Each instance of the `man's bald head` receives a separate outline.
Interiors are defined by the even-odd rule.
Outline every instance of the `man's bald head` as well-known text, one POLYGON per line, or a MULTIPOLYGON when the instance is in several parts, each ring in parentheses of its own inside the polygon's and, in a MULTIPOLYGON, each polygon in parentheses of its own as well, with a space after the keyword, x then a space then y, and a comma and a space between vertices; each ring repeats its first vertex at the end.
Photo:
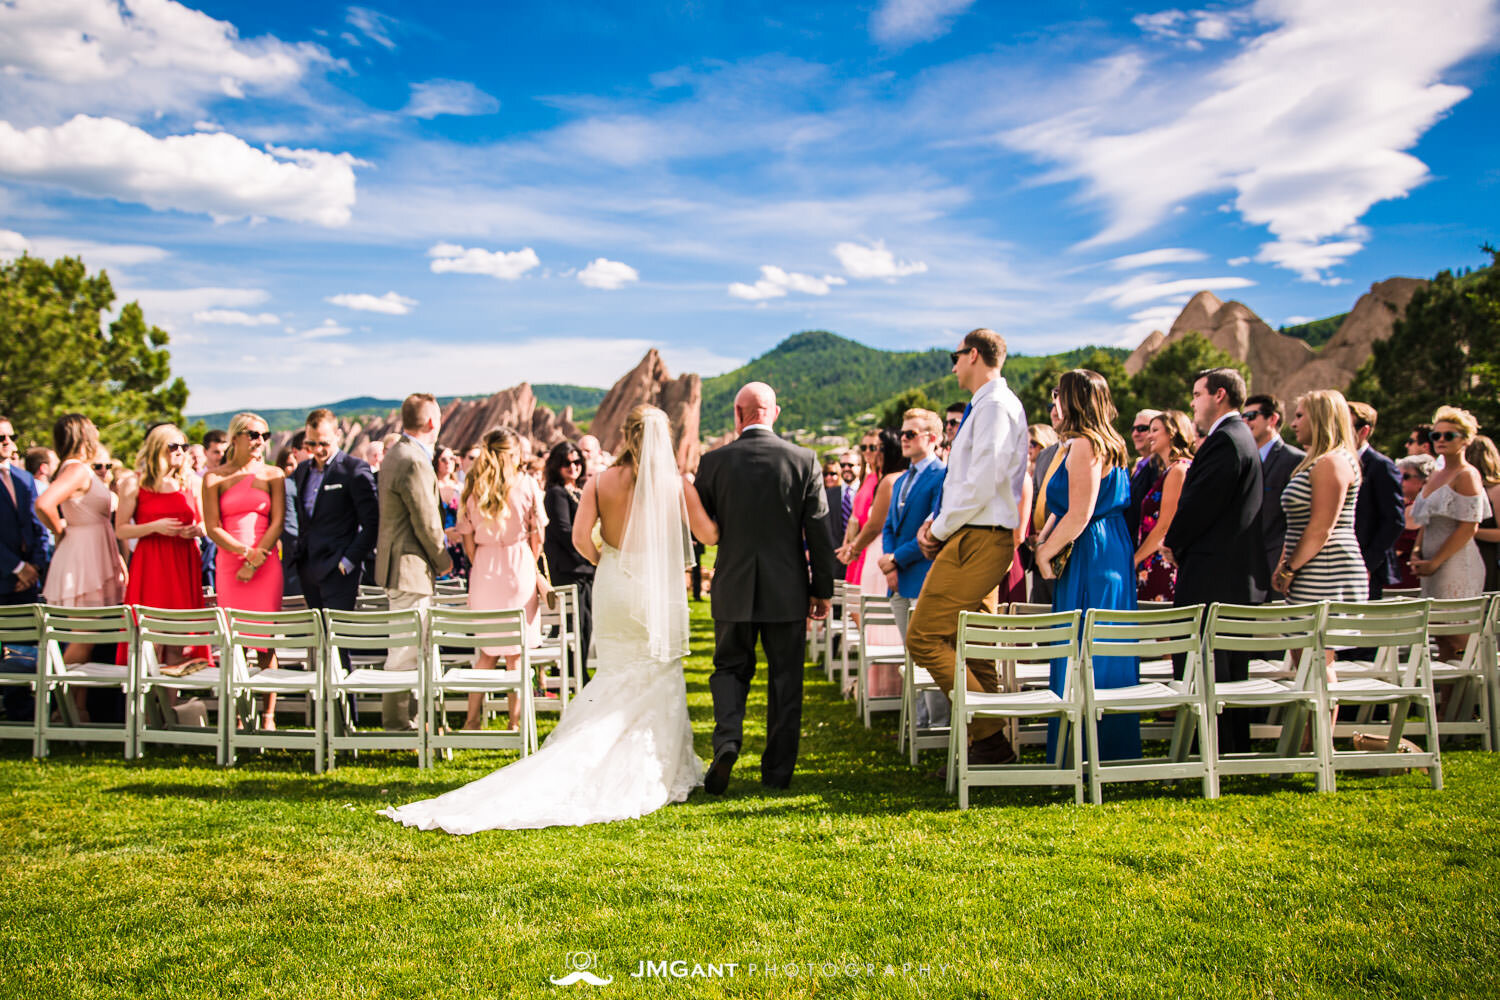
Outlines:
POLYGON ((762 382, 751 382, 740 389, 735 399, 735 409, 736 431, 742 431, 745 427, 755 424, 772 425, 779 414, 780 409, 777 405, 774 389, 762 382))

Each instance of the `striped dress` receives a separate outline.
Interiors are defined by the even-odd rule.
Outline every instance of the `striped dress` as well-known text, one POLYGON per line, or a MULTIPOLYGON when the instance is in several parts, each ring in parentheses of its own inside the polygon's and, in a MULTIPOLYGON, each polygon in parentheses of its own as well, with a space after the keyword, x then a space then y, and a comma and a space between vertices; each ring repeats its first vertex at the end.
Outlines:
MULTIPOLYGON (((1355 532, 1355 511, 1359 489, 1357 460, 1346 452, 1339 451, 1353 466, 1356 475, 1347 492, 1333 532, 1322 549, 1296 572, 1286 599, 1295 603, 1329 600, 1340 601, 1366 601, 1368 597, 1368 574, 1355 532)), ((1311 466, 1292 477, 1281 497, 1287 525, 1284 554, 1289 555, 1294 552, 1310 520, 1312 501, 1311 466)))

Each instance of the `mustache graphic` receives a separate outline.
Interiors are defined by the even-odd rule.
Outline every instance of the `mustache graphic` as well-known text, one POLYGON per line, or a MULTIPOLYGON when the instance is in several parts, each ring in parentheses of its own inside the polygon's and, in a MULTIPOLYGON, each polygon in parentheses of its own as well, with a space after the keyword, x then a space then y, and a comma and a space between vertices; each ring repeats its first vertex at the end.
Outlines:
POLYGON ((596 986, 602 986, 611 984, 614 978, 600 978, 587 971, 581 970, 569 974, 559 979, 549 977, 551 982, 555 985, 569 986, 581 981, 596 986))

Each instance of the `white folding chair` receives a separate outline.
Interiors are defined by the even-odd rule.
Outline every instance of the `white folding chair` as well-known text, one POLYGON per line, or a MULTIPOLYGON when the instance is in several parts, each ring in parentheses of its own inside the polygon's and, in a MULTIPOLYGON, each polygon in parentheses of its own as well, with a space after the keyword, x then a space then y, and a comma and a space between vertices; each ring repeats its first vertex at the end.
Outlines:
POLYGON ((1210 608, 1204 632, 1203 680, 1209 717, 1215 718, 1226 708, 1266 710, 1279 716, 1279 723, 1268 731, 1276 740, 1275 750, 1227 755, 1217 751, 1214 770, 1214 796, 1218 795, 1218 782, 1224 774, 1314 774, 1318 791, 1331 791, 1331 738, 1327 726, 1328 714, 1318 678, 1326 676, 1322 632, 1325 604, 1310 603, 1254 605, 1215 604, 1210 608), (1212 672, 1217 653, 1246 653, 1268 665, 1266 672, 1284 679, 1253 675, 1241 681, 1216 681, 1212 672), (1300 750, 1309 721, 1314 745, 1308 754, 1300 750))
POLYGON ((314 774, 325 770, 326 741, 324 699, 324 632, 321 612, 311 609, 289 612, 264 612, 223 609, 229 657, 226 691, 227 710, 231 708, 246 721, 243 728, 230 720, 226 745, 226 764, 235 765, 239 749, 275 748, 312 751, 314 774), (299 697, 307 700, 307 726, 269 730, 259 729, 260 715, 255 710, 255 698, 273 694, 286 698, 299 697), (277 666, 263 670, 253 663, 258 649, 269 649, 277 654, 277 666), (307 669, 293 669, 282 665, 279 658, 288 651, 301 653, 307 669))
MULTIPOLYGON (((1479 735, 1484 751, 1492 750, 1492 706, 1490 690, 1486 631, 1493 601, 1489 596, 1461 599, 1435 599, 1430 602, 1428 633, 1431 638, 1466 636, 1468 641, 1461 656, 1450 660, 1432 660, 1434 690, 1446 693, 1440 704, 1439 735, 1444 738, 1479 735)), ((1425 736, 1426 726, 1420 719, 1408 722, 1408 733, 1425 736)))
POLYGON ((904 666, 906 659, 905 647, 901 642, 896 620, 889 597, 861 594, 858 598, 860 639, 858 651, 857 705, 865 727, 871 728, 873 714, 877 712, 900 712, 902 705, 902 694, 874 694, 876 666, 888 666, 899 672, 904 666), (881 641, 895 638, 895 643, 881 641))
POLYGON ((322 612, 325 638, 324 669, 324 701, 327 717, 323 728, 327 736, 327 769, 335 769, 339 750, 379 749, 416 751, 418 767, 428 767, 428 750, 420 706, 425 704, 427 671, 422 661, 426 654, 423 613, 420 609, 366 612, 326 609, 322 612), (416 699, 419 709, 416 728, 404 731, 358 730, 349 707, 349 699, 404 694, 416 699), (414 649, 418 664, 415 670, 391 670, 365 665, 345 669, 341 651, 353 657, 379 650, 382 659, 392 649, 414 649))
POLYGON ((166 609, 138 606, 134 608, 137 626, 136 676, 134 686, 137 754, 142 754, 147 743, 214 747, 217 764, 224 765, 227 749, 227 731, 234 713, 232 700, 226 695, 223 664, 226 651, 225 633, 218 608, 166 609), (185 674, 173 674, 159 650, 207 647, 220 664, 185 674), (173 696, 193 695, 203 723, 184 722, 178 708, 188 711, 185 704, 174 705, 173 696), (218 716, 212 728, 206 724, 210 710, 218 716))
POLYGON ((843 596, 843 581, 835 580, 828 618, 822 624, 822 663, 827 680, 833 682, 838 669, 838 663, 835 654, 843 628, 843 618, 845 611, 843 596))
POLYGON ((530 651, 531 662, 539 677, 541 690, 550 694, 536 700, 536 710, 564 713, 570 699, 582 686, 581 640, 579 634, 578 590, 576 584, 553 588, 557 603, 555 608, 548 608, 544 602, 540 609, 541 644, 530 651))
POLYGON ((1500 593, 1486 593, 1492 601, 1486 619, 1486 625, 1481 637, 1483 661, 1486 672, 1486 684, 1491 712, 1490 719, 1490 747, 1500 750, 1500 593))
POLYGON ((47 605, 42 607, 42 691, 36 707, 39 730, 37 756, 48 756, 50 741, 121 742, 126 759, 135 757, 135 724, 133 690, 135 638, 135 622, 126 606, 81 608, 47 605), (80 689, 121 690, 125 703, 123 723, 83 722, 75 706, 73 692, 80 689), (88 663, 64 663, 64 646, 75 643, 93 646, 88 663), (127 647, 127 665, 115 664, 116 647, 121 643, 127 647), (60 711, 61 722, 54 725, 50 719, 54 703, 60 711))
POLYGON ((28 671, 0 672, 0 688, 29 688, 33 701, 33 717, 30 722, 0 721, 0 739, 26 739, 31 743, 33 756, 41 756, 39 723, 40 717, 42 676, 41 633, 41 606, 34 604, 0 605, 0 644, 6 656, 15 656, 18 662, 30 651, 32 666, 28 671))
POLYGON ((948 792, 957 791, 960 809, 967 809, 970 786, 1013 785, 1073 785, 1076 803, 1083 802, 1084 784, 1077 730, 1082 723, 1084 707, 1081 687, 1076 681, 1079 659, 1080 612, 1072 611, 1029 616, 993 615, 964 611, 959 616, 948 760, 948 792), (968 727, 978 718, 1001 719, 1016 718, 1059 718, 1059 746, 1068 748, 1056 764, 1013 764, 972 766, 968 762, 968 727), (967 660, 993 660, 1003 680, 1004 669, 1019 664, 1049 663, 1056 658, 1067 658, 1069 668, 1061 697, 1049 689, 990 693, 967 690, 967 660))
POLYGON ((486 611, 434 608, 428 614, 429 670, 428 695, 424 702, 427 725, 429 751, 462 748, 519 749, 524 758, 538 747, 525 610, 486 611), (517 694, 519 718, 517 729, 450 730, 447 724, 445 700, 448 695, 466 695, 476 693, 489 697, 517 694), (471 667, 445 664, 442 657, 457 649, 476 656, 483 647, 517 648, 520 654, 517 669, 504 669, 499 663, 495 669, 482 670, 471 667))
MULTIPOLYGON (((1433 789, 1442 789, 1442 779, 1436 708, 1427 633, 1429 601, 1412 601, 1355 603, 1329 602, 1322 635, 1325 648, 1339 646, 1375 649, 1377 669, 1390 674, 1392 681, 1379 676, 1358 676, 1329 683, 1323 673, 1314 671, 1323 684, 1330 713, 1341 704, 1390 705, 1386 749, 1375 751, 1332 751, 1330 785, 1335 788, 1338 770, 1426 768, 1433 789), (1426 750, 1416 753, 1398 753, 1409 711, 1414 705, 1427 720, 1426 750)), ((1320 713, 1319 725, 1330 726, 1329 718, 1320 713)))
POLYGON ((841 595, 842 615, 840 619, 838 640, 841 652, 841 666, 839 684, 840 695, 847 696, 852 692, 857 696, 857 690, 851 686, 851 677, 857 678, 859 650, 862 643, 861 632, 857 619, 860 593, 858 585, 835 581, 835 594, 841 595), (851 657, 854 665, 851 671, 851 657))
POLYGON ((908 751, 911 764, 916 767, 921 750, 947 748, 950 736, 950 726, 919 726, 917 720, 917 702, 929 692, 942 693, 942 689, 932 677, 929 671, 917 665, 907 650, 902 663, 902 698, 898 732, 898 752, 908 751))
POLYGON ((1202 674, 1200 629, 1203 605, 1142 610, 1088 609, 1085 619, 1080 670, 1086 714, 1085 730, 1089 760, 1088 771, 1092 802, 1102 803, 1102 784, 1111 782, 1200 778, 1205 798, 1215 797, 1213 738, 1203 689, 1196 679, 1202 674), (1169 757, 1105 761, 1100 758, 1099 724, 1107 714, 1141 714, 1175 711, 1169 757), (1099 688, 1094 681, 1094 659, 1109 657, 1132 657, 1145 661, 1168 659, 1175 655, 1185 655, 1184 680, 1159 681, 1147 680, 1121 687, 1099 688), (1198 753, 1191 753, 1193 730, 1197 731, 1198 753))

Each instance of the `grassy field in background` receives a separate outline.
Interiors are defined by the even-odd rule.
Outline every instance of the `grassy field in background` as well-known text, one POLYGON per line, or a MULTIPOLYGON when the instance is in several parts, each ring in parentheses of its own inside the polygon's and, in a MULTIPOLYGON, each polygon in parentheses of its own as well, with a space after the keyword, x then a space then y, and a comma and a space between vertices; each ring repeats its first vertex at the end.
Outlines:
MULTIPOLYGON (((1500 837, 1500 756, 1465 750, 1445 755, 1446 790, 1433 793, 1422 776, 1342 778, 1336 796, 1315 795, 1310 780, 1226 779, 1223 800, 1203 802, 1195 786, 1114 786, 1104 807, 1074 807, 1067 792, 980 790, 961 814, 933 776, 938 754, 914 770, 895 752, 893 715, 866 732, 818 671, 809 670, 799 771, 791 791, 766 793, 754 781, 764 717, 763 682, 754 689, 747 751, 726 798, 695 797, 638 821, 584 828, 489 833, 463 838, 407 830, 375 815, 377 808, 442 792, 487 773, 510 756, 470 751, 425 773, 400 754, 367 754, 327 775, 311 776, 307 756, 274 752, 222 771, 207 753, 162 753, 128 764, 97 748, 32 762, 15 743, 0 752, 0 997, 460 997, 581 995, 1003 997, 1492 997, 1500 995, 1500 837), (632 977, 642 961, 718 964, 722 978, 632 977), (574 953, 589 953, 608 987, 554 986, 574 953)), ((696 656, 687 662, 690 703, 702 757, 709 756, 711 626, 703 604, 694 608, 696 656)))

